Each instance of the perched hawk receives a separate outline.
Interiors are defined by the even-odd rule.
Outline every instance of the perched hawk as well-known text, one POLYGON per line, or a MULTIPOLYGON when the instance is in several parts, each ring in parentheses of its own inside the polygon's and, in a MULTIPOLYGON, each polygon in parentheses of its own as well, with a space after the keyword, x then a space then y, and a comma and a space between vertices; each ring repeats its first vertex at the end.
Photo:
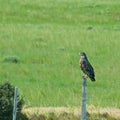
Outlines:
POLYGON ((95 81, 95 75, 94 70, 90 63, 89 62, 85 53, 83 52, 81 52, 80 55, 80 59, 79 63, 80 67, 83 72, 84 74, 85 72, 85 76, 86 75, 92 80, 90 81, 95 81))

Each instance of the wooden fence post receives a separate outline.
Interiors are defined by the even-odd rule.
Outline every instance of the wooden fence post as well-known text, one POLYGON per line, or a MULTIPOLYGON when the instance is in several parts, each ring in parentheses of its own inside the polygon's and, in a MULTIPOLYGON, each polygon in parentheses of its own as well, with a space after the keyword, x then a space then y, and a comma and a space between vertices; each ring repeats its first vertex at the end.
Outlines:
POLYGON ((13 115, 13 120, 16 120, 17 107, 17 101, 18 93, 18 89, 19 88, 15 87, 14 98, 14 102, 13 115))
POLYGON ((82 120, 86 120, 86 80, 87 80, 83 75, 82 80, 83 81, 82 88, 82 120))

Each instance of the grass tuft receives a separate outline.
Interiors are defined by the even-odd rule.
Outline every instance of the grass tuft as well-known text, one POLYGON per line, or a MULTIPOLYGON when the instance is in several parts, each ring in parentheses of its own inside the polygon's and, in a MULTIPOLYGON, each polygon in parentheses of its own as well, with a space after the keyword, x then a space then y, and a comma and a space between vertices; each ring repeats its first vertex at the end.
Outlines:
POLYGON ((19 62, 19 58, 15 56, 7 56, 3 58, 3 62, 6 62, 17 63, 19 62))

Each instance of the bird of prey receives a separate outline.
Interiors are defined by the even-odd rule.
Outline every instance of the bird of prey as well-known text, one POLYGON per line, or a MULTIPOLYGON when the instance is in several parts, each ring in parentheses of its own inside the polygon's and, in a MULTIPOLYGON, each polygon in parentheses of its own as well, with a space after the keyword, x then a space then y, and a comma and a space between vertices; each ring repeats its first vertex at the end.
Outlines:
POLYGON ((81 52, 80 55, 80 59, 79 63, 80 67, 84 74, 90 78, 92 80, 90 81, 95 81, 95 75, 94 70, 92 66, 88 60, 86 54, 83 52, 81 52))

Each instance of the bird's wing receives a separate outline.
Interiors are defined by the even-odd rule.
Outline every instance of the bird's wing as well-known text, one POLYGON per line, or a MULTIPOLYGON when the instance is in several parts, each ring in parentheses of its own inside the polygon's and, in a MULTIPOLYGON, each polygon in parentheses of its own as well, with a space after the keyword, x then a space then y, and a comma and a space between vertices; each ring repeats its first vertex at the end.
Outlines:
POLYGON ((89 72, 86 72, 89 74, 87 75, 94 77, 95 76, 93 67, 92 66, 89 62, 89 60, 86 66, 87 70, 85 70, 89 72))
POLYGON ((92 66, 89 62, 89 61, 85 59, 81 59, 83 60, 80 60, 79 65, 80 63, 80 67, 83 72, 89 76, 93 76, 94 78, 94 70, 92 66))

